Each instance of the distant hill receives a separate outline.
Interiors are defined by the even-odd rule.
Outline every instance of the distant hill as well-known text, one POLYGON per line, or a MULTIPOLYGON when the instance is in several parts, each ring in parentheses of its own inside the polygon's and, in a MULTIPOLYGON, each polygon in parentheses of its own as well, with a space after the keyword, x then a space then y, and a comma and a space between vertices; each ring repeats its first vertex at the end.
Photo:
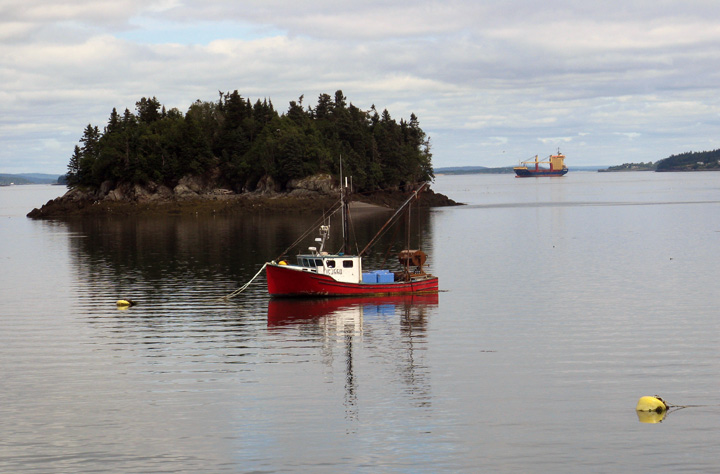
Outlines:
POLYGON ((687 152, 676 155, 672 155, 656 162, 625 163, 620 165, 598 170, 602 172, 644 171, 715 171, 720 170, 720 150, 712 150, 714 151, 694 152, 687 152))
POLYGON ((714 151, 694 152, 689 152, 671 156, 657 162, 656 167, 656 171, 695 171, 720 170, 720 150, 712 150, 714 151))
POLYGON ((13 184, 17 185, 28 184, 57 184, 60 177, 59 175, 36 173, 23 173, 21 174, 0 174, 0 185, 8 185, 13 184))

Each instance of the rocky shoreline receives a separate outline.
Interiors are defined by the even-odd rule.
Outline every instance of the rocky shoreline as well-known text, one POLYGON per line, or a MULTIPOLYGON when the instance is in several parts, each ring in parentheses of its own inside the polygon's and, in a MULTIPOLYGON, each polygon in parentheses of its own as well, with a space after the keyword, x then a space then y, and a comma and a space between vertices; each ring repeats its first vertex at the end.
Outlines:
MULTIPOLYGON (((337 202, 339 190, 329 175, 320 175, 290 182, 285 190, 281 191, 268 179, 263 180, 254 191, 237 193, 232 190, 216 186, 215 181, 194 177, 185 177, 173 188, 153 183, 144 186, 124 184, 114 187, 109 183, 105 183, 97 190, 70 189, 66 194, 30 211, 26 216, 35 219, 48 219, 83 216, 172 215, 212 215, 278 213, 301 213, 316 212, 328 209, 337 202)), ((385 208, 396 208, 407 199, 408 194, 398 190, 352 196, 356 201, 385 208)), ((425 207, 453 206, 459 204, 445 196, 429 190, 420 193, 419 205, 425 207)))

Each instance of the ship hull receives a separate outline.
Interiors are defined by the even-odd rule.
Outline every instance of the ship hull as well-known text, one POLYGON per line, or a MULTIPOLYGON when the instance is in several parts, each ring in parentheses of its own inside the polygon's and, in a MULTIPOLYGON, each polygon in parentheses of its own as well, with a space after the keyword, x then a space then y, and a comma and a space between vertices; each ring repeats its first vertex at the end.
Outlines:
POLYGON ((351 283, 338 281, 328 275, 319 274, 314 272, 298 270, 288 266, 269 263, 266 267, 266 272, 268 291, 271 296, 349 296, 407 294, 417 294, 438 292, 438 278, 431 275, 406 282, 378 283, 351 283))
POLYGON ((556 170, 538 170, 538 171, 527 169, 519 169, 515 168, 516 177, 548 177, 563 176, 568 173, 568 169, 556 170))

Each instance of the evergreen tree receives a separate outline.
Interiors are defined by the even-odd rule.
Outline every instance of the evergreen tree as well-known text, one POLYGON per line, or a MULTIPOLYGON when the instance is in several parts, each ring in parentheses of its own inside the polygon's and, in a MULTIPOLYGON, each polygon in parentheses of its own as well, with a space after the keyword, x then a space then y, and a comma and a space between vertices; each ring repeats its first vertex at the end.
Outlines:
POLYGON ((142 122, 149 124, 158 120, 162 117, 160 110, 162 106, 155 96, 151 99, 143 98, 135 104, 138 114, 138 119, 142 122))
POLYGON ((98 127, 88 124, 84 131, 83 136, 80 141, 83 144, 81 148, 81 156, 78 175, 78 185, 84 185, 91 186, 96 183, 92 180, 92 169, 99 155, 99 147, 100 133, 98 127))
POLYGON ((318 103, 315 109, 314 114, 314 118, 322 121, 323 120, 328 119, 332 108, 332 101, 331 97, 327 94, 321 94, 318 99, 318 103))
POLYGON ((82 152, 79 146, 75 145, 73 154, 70 159, 69 163, 67 167, 68 171, 66 177, 67 175, 67 185, 72 188, 80 184, 82 173, 81 167, 82 157, 82 152))
POLYGON ((110 133, 114 133, 119 131, 121 127, 121 118, 117 112, 116 108, 113 108, 109 119, 108 124, 105 129, 105 134, 110 133))

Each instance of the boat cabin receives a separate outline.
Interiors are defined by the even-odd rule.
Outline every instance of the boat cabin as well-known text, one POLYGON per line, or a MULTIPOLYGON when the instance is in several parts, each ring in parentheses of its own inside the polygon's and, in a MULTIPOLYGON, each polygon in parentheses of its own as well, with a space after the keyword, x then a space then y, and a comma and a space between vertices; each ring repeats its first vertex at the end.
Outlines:
POLYGON ((322 274, 330 275, 337 281, 353 283, 360 283, 362 280, 362 264, 361 257, 357 256, 331 255, 324 252, 321 253, 317 252, 311 247, 312 254, 301 254, 297 256, 297 265, 302 267, 302 271, 307 271, 322 274))
POLYGON ((321 237, 314 239, 319 245, 319 249, 313 246, 308 248, 310 254, 299 254, 297 257, 297 266, 291 266, 293 269, 332 276, 336 281, 351 283, 358 283, 362 282, 362 261, 360 256, 355 256, 340 254, 330 254, 324 250, 325 245, 328 238, 330 229, 329 225, 323 225, 319 228, 321 237))

